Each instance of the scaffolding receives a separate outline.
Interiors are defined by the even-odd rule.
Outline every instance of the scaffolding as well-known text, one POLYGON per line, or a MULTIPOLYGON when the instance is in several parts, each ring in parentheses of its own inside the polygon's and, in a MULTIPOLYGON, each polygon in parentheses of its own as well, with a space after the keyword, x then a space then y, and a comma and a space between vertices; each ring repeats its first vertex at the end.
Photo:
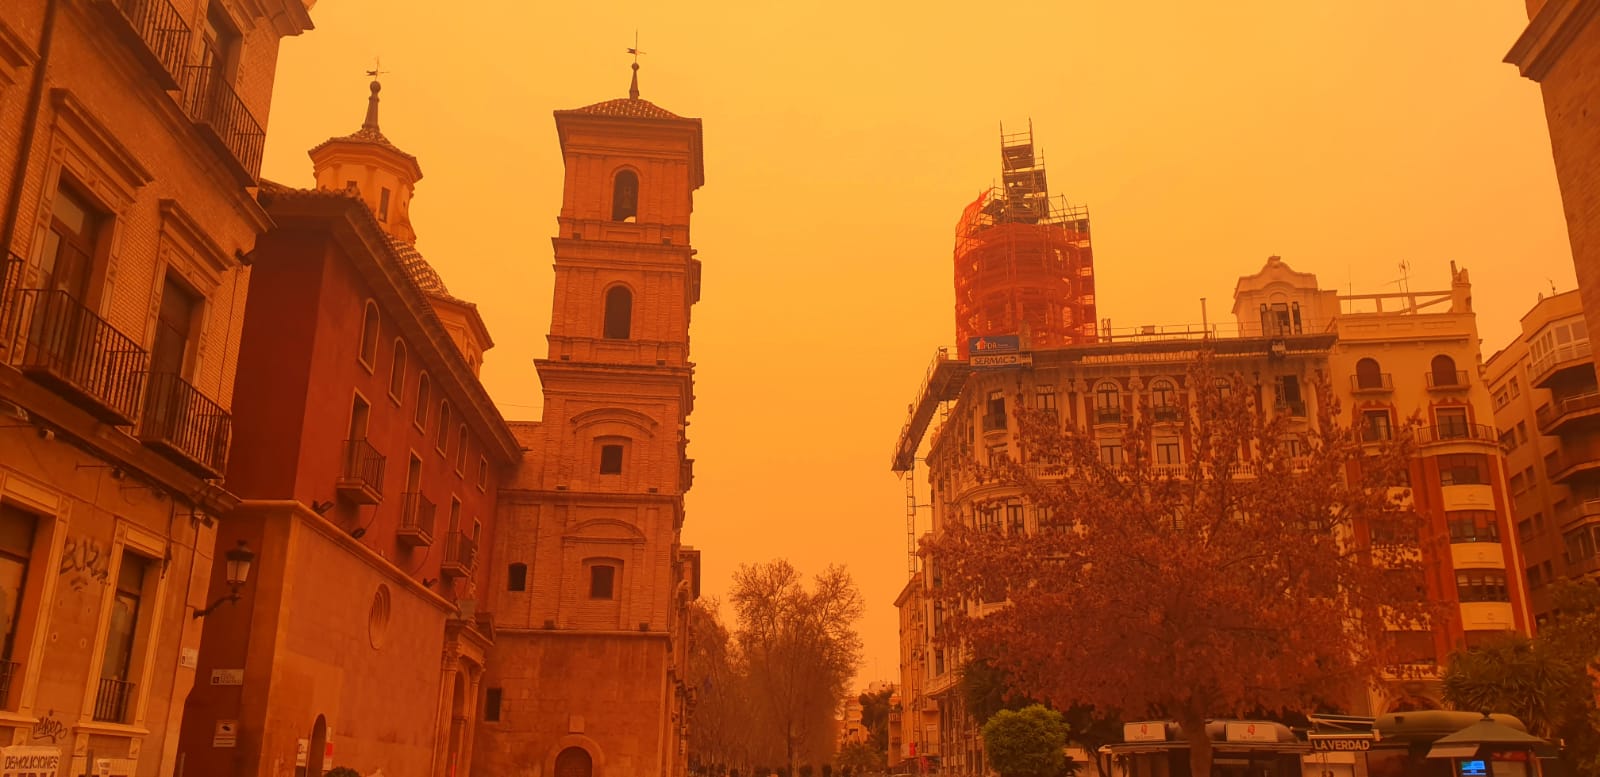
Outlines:
POLYGON ((963 212, 956 230, 954 257, 958 354, 965 360, 969 338, 997 335, 1018 335, 1024 349, 1054 347, 1096 341, 1097 321, 1095 311, 1093 260, 1088 209, 1050 196, 1042 154, 1035 150, 1031 122, 1025 132, 1008 133, 1001 127, 1002 185, 982 192, 963 212))

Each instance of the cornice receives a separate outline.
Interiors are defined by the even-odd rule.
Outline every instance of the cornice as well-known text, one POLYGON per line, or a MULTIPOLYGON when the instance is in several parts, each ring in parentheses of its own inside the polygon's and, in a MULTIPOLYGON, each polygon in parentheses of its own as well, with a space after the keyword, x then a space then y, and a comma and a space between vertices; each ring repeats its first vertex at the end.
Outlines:
POLYGON ((1572 43, 1600 11, 1600 0, 1549 0, 1532 19, 1502 61, 1517 66, 1522 76, 1541 83, 1560 60, 1572 43))
POLYGON ((2 20, 0 20, 0 85, 13 85, 17 84, 15 72, 31 67, 38 60, 34 48, 2 20))

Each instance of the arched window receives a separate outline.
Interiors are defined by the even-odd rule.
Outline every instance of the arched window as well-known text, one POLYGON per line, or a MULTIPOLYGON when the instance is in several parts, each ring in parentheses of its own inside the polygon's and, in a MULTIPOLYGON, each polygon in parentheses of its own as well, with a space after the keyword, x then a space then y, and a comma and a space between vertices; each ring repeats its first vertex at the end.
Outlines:
POLYGON ((467 455, 468 429, 467 425, 463 424, 459 426, 457 437, 457 452, 455 468, 458 475, 464 472, 467 455))
POLYGON ((420 430, 426 431, 426 421, 430 404, 430 377, 424 370, 419 376, 417 395, 417 402, 413 421, 415 426, 420 430))
POLYGON ((1458 374, 1454 360, 1448 355, 1441 354, 1434 357, 1431 362, 1430 383, 1435 386, 1454 386, 1461 385, 1462 381, 1458 379, 1458 374))
POLYGON ((525 591, 527 578, 527 565, 522 563, 512 563, 508 569, 508 578, 507 589, 510 591, 525 591))
POLYGON ((593 765, 592 758, 587 751, 579 747, 568 747, 560 752, 556 758, 552 777, 590 777, 593 773, 593 765))
POLYGON ((393 356, 389 386, 389 394, 397 403, 403 400, 404 381, 406 365, 406 347, 403 341, 397 338, 393 345, 393 356))
POLYGON ((1355 370, 1357 387, 1361 389, 1383 389, 1384 379, 1380 365, 1375 359, 1368 357, 1358 360, 1355 370))
POLYGON ((376 303, 369 299, 365 305, 365 309, 358 358, 370 373, 374 368, 379 337, 379 312, 376 303))
POLYGON ((1158 421, 1177 421, 1178 403, 1175 387, 1171 380, 1163 379, 1158 379, 1151 384, 1150 393, 1150 401, 1154 419, 1158 421))
POLYGON ((618 285, 607 290, 605 298, 603 337, 607 339, 628 339, 631 334, 631 309, 632 297, 631 292, 626 286, 618 285))
POLYGON ((436 450, 442 454, 446 453, 450 428, 451 411, 447 400, 442 400, 440 404, 438 427, 436 443, 436 450))
POLYGON ((1095 391, 1095 423, 1115 423, 1121 421, 1121 403, 1119 387, 1114 382, 1106 381, 1097 385, 1095 391))
POLYGON ((639 187, 638 177, 633 171, 624 169, 617 173, 614 180, 612 203, 612 220, 620 222, 636 222, 639 187))

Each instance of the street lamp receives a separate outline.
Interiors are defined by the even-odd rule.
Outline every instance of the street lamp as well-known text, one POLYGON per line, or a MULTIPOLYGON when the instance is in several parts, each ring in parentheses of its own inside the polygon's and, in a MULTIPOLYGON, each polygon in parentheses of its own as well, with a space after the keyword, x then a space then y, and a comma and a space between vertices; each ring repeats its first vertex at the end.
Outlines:
POLYGON ((220 598, 205 609, 197 609, 194 613, 195 618, 202 618, 213 612, 224 603, 236 602, 240 597, 239 590, 247 580, 255 555, 249 548, 246 541, 241 538, 236 547, 224 554, 226 582, 230 588, 230 593, 220 598))

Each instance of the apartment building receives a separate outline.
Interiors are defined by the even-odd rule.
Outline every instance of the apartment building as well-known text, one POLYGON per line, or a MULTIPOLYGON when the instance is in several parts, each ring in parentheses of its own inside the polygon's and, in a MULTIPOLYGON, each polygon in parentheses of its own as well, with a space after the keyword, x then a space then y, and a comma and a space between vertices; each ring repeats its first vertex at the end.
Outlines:
MULTIPOLYGON (((1021 342, 1016 358, 950 358, 947 348, 937 357, 895 450, 895 469, 911 473, 926 429, 917 419, 942 418, 924 447, 934 535, 955 521, 1023 534, 1038 530, 1036 517, 1018 488, 978 478, 977 466, 1017 452, 1014 402, 1054 411, 1063 425, 1098 437, 1100 454, 1110 465, 1121 462, 1124 429, 1136 413, 1151 412, 1157 462, 1180 466, 1191 454, 1177 424, 1189 399, 1185 369, 1201 347, 1214 351, 1220 369, 1242 375, 1262 408, 1289 418, 1290 428, 1306 428, 1319 416, 1312 381, 1331 379, 1344 421, 1374 441, 1392 436, 1404 418, 1418 417, 1417 454, 1411 473, 1411 505, 1425 521, 1418 540, 1429 598, 1448 605, 1450 614, 1426 630, 1395 631, 1393 637, 1404 658, 1385 690, 1351 702, 1351 712, 1378 713, 1440 706, 1439 669, 1450 652, 1510 630, 1528 631, 1525 590, 1514 560, 1518 557, 1503 462, 1488 389, 1479 375, 1480 357, 1468 275, 1452 267, 1449 288, 1439 291, 1344 296, 1321 288, 1314 275, 1295 271, 1275 256, 1260 270, 1236 283, 1232 323, 1171 331, 1154 327, 1102 332, 1098 342, 1040 349, 1021 342)), ((981 773, 985 765, 976 723, 964 708, 958 681, 968 651, 941 639, 946 614, 929 593, 940 585, 939 569, 922 565, 900 596, 902 635, 902 696, 938 722, 936 740, 944 767, 956 773, 981 773), (919 618, 929 626, 916 634, 919 618)))
POLYGON ((1596 547, 1600 540, 1600 424, 1600 396, 1580 293, 1574 291, 1543 297, 1521 318, 1521 334, 1487 361, 1486 372, 1502 446, 1507 450, 1508 485, 1521 557, 1508 569, 1525 580, 1535 623, 1540 625, 1554 613, 1549 584, 1558 580, 1592 576, 1600 570, 1596 547))
POLYGON ((280 38, 310 30, 309 2, 285 0, 251 2, 140 0, 18 0, 0 4, 0 242, 5 252, 0 280, 0 571, 4 631, 0 656, 0 754, 37 756, 66 774, 171 775, 179 766, 177 735, 184 698, 195 683, 198 652, 219 522, 228 519, 239 500, 219 484, 227 469, 235 372, 251 251, 270 220, 254 196, 280 38))

